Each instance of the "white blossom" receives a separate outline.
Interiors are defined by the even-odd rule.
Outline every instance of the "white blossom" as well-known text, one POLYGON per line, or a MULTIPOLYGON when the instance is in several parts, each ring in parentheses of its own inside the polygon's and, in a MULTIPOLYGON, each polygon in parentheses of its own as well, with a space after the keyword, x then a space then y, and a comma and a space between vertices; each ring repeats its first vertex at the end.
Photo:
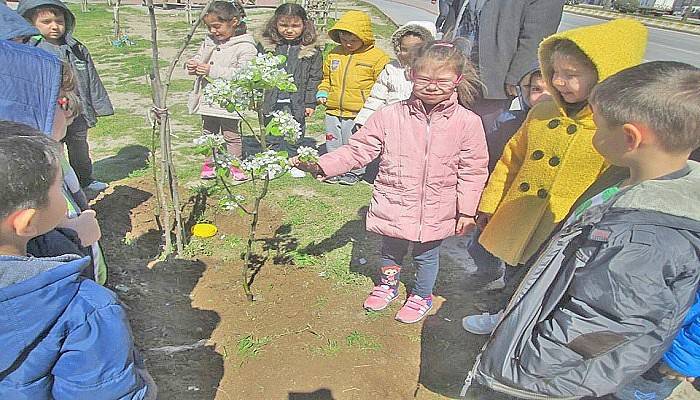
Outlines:
POLYGON ((270 179, 272 179, 280 176, 289 170, 289 166, 286 157, 272 150, 268 150, 264 152, 258 153, 244 161, 241 161, 240 166, 242 170, 256 177, 261 178, 266 176, 270 179))
POLYGON ((210 134, 206 133, 197 138, 193 139, 194 144, 202 146, 206 146, 214 148, 222 146, 226 143, 223 135, 214 134, 210 134))
POLYGON ((283 137, 287 142, 296 142, 301 136, 301 126, 290 113, 282 111, 276 111, 271 113, 272 117, 271 125, 275 127, 278 131, 278 135, 283 137))
POLYGON ((307 163, 314 163, 318 161, 319 157, 318 151, 314 148, 305 146, 300 146, 297 151, 298 157, 300 161, 307 163))

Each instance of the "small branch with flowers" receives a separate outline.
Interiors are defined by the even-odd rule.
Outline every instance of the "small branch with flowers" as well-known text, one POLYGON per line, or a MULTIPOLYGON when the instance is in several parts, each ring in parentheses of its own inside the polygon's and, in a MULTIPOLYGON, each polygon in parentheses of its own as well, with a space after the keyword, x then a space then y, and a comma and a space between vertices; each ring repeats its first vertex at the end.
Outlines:
MULTIPOLYGON (((250 288, 250 274, 253 269, 252 259, 261 202, 269 193, 270 181, 279 178, 289 171, 288 153, 278 152, 268 148, 267 135, 280 137, 289 142, 295 142, 301 137, 301 126, 290 113, 279 111, 271 112, 269 123, 265 124, 265 116, 262 109, 264 94, 266 90, 276 89, 283 92, 295 92, 297 89, 292 77, 281 67, 287 59, 282 55, 264 54, 259 55, 248 64, 237 70, 230 79, 208 80, 209 84, 204 89, 204 100, 212 104, 216 104, 239 117, 261 146, 263 150, 240 161, 226 152, 224 138, 218 135, 205 134, 194 141, 200 148, 200 153, 211 156, 214 161, 217 184, 224 188, 225 194, 218 204, 225 210, 236 210, 251 217, 246 248, 242 270, 243 288, 248 300, 253 301, 254 297, 250 288), (233 185, 229 182, 232 166, 239 168, 247 175, 248 179, 245 183, 252 184, 254 195, 250 200, 233 192, 233 185), (251 111, 257 114, 259 128, 255 129, 245 115, 251 111)), ((318 154, 315 149, 300 147, 299 154, 311 162, 318 159, 318 154)))

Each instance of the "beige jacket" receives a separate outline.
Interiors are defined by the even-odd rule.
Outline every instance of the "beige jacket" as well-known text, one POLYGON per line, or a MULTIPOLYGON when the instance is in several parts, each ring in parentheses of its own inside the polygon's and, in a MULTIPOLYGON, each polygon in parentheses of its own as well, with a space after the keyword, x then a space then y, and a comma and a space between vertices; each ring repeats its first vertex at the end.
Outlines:
MULTIPOLYGON (((257 48, 253 36, 248 33, 233 37, 223 43, 218 43, 207 34, 194 59, 200 62, 208 62, 210 66, 209 79, 230 79, 234 71, 255 58, 257 54, 257 48)), ((238 119, 238 115, 230 113, 217 105, 207 103, 203 98, 203 89, 208 84, 207 80, 197 76, 191 96, 190 113, 211 116, 238 119)))

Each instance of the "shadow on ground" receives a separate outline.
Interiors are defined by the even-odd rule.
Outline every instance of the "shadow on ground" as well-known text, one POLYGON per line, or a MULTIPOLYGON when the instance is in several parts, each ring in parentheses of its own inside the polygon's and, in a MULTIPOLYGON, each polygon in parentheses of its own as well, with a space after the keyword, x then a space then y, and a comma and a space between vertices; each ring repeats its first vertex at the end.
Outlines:
POLYGON ((140 170, 146 167, 150 149, 140 145, 130 145, 121 148, 117 154, 94 162, 93 165, 93 174, 96 179, 105 182, 111 182, 120 180, 126 178, 134 171, 140 170))
POLYGON ((161 233, 151 227, 155 226, 153 214, 154 200, 149 192, 122 185, 98 199, 95 206, 103 233, 102 241, 109 267, 108 287, 115 291, 127 308, 136 343, 141 350, 147 366, 159 387, 159 399, 183 399, 210 400, 216 398, 218 385, 223 375, 223 358, 214 351, 214 346, 207 341, 220 320, 216 312, 197 309, 192 306, 190 296, 207 267, 203 262, 195 260, 169 260, 157 263, 149 268, 149 262, 160 254, 161 233))

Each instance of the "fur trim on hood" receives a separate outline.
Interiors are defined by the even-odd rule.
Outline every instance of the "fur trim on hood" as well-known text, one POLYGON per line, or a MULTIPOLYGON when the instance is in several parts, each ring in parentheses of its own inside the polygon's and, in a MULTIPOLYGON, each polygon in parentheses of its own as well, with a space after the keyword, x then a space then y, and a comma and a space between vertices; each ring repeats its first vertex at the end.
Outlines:
MULTIPOLYGON (((313 42, 307 45, 301 45, 298 56, 299 59, 308 58, 313 56, 320 51, 320 44, 317 39, 313 42)), ((258 39, 258 41, 262 47, 264 52, 269 52, 274 53, 277 45, 278 44, 274 42, 269 38, 261 35, 258 39)))
POLYGON ((410 21, 400 27, 392 34, 391 39, 394 51, 398 54, 400 47, 400 40, 408 33, 421 38, 425 42, 431 41, 435 40, 436 30, 434 23, 427 21, 410 21))

